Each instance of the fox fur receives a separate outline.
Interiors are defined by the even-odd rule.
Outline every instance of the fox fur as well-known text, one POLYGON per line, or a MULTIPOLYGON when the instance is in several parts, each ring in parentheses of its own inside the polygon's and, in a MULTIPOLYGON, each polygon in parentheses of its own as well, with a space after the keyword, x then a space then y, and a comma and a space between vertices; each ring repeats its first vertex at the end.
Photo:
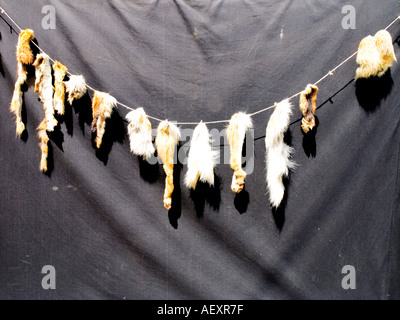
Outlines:
POLYGON ((309 84, 304 91, 300 94, 300 109, 303 115, 301 127, 304 132, 307 133, 315 127, 316 123, 315 117, 317 94, 319 90, 317 86, 309 84))
POLYGON ((171 197, 174 189, 173 178, 174 158, 175 146, 179 144, 180 134, 179 128, 172 123, 167 120, 160 123, 157 129, 157 133, 155 141, 158 156, 159 156, 163 163, 163 168, 166 175, 165 187, 164 196, 164 206, 167 210, 171 209, 172 205, 172 199, 171 197))
POLYGON ((42 102, 44 107, 47 129, 48 132, 54 131, 55 126, 57 125, 57 121, 54 116, 53 96, 54 88, 52 82, 52 72, 50 64, 50 59, 48 55, 42 53, 37 56, 35 61, 33 65, 35 66, 35 74, 36 78, 35 83, 35 92, 40 94, 40 98, 42 102))
POLYGON ((68 93, 68 101, 71 106, 74 100, 78 100, 83 97, 86 93, 87 92, 87 88, 85 78, 81 75, 71 75, 68 81, 65 81, 66 93, 68 93))
POLYGON ((283 200, 285 189, 282 179, 284 176, 288 176, 289 170, 295 167, 295 163, 290 159, 293 149, 284 142, 284 135, 288 128, 292 111, 292 106, 289 100, 287 99, 275 105, 275 109, 270 118, 267 126, 265 142, 266 146, 266 165, 267 169, 266 180, 268 189, 270 205, 274 208, 278 208, 283 200))
POLYGON ((246 176, 246 172, 242 168, 242 150, 246 132, 248 129, 252 128, 252 120, 250 116, 242 112, 238 112, 232 116, 227 129, 227 134, 228 142, 230 146, 230 165, 234 172, 232 180, 231 188, 234 193, 239 193, 243 190, 246 176))
POLYGON ((37 129, 37 133, 39 140, 40 138, 40 143, 39 145, 41 150, 41 154, 40 169, 42 172, 46 173, 48 169, 47 163, 48 153, 48 146, 49 138, 47 132, 47 119, 45 118, 40 124, 37 129))
POLYGON ((359 66, 356 71, 356 79, 363 78, 368 78, 376 76, 380 77, 384 75, 388 69, 392 66, 393 62, 397 60, 395 55, 391 36, 389 32, 385 30, 380 30, 373 36, 370 35, 361 40, 358 50, 356 62, 360 65, 359 66))
POLYGON ((65 91, 66 89, 65 84, 63 81, 68 72, 68 71, 67 67, 61 64, 61 63, 57 61, 53 64, 54 78, 54 108, 56 112, 60 115, 64 115, 65 109, 65 91))
POLYGON ((148 159, 154 154, 155 150, 152 141, 152 127, 150 122, 143 108, 139 108, 135 110, 130 112, 126 116, 127 121, 129 122, 128 127, 128 133, 130 141, 130 149, 132 153, 138 156, 142 156, 144 160, 148 159))
POLYGON ((210 139, 210 135, 206 125, 201 122, 194 130, 188 157, 188 170, 185 177, 185 183, 188 188, 195 189, 198 181, 204 182, 214 186, 214 170, 216 163, 218 152, 212 149, 212 142, 210 139))
POLYGON ((117 104, 117 100, 113 97, 107 93, 96 91, 94 93, 92 104, 92 111, 93 119, 91 127, 92 132, 96 132, 96 137, 95 139, 96 147, 99 148, 101 147, 103 137, 105 132, 106 120, 108 118, 110 118, 114 108, 117 104))
POLYGON ((34 61, 34 55, 30 47, 30 43, 34 38, 34 32, 30 29, 26 29, 20 33, 16 52, 17 66, 17 78, 14 89, 12 100, 10 106, 10 111, 15 115, 16 119, 16 133, 19 137, 25 130, 25 126, 22 120, 22 114, 23 94, 22 87, 27 80, 27 76, 28 74, 26 66, 28 65, 32 65, 34 61))

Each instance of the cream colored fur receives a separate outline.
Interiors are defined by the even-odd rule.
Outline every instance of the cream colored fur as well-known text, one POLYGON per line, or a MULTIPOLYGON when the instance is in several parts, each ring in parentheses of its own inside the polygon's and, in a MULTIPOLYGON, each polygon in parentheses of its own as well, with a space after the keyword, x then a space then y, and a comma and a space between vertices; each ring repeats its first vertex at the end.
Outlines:
POLYGON ((81 75, 71 75, 69 79, 69 80, 64 82, 66 87, 66 93, 68 93, 68 101, 71 106, 74 100, 78 100, 84 96, 86 94, 87 90, 85 78, 81 75))
POLYGON ((63 81, 68 72, 68 68, 63 65, 59 62, 57 61, 53 64, 54 78, 55 78, 54 83, 54 108, 57 112, 60 115, 64 115, 65 109, 65 84, 63 81))

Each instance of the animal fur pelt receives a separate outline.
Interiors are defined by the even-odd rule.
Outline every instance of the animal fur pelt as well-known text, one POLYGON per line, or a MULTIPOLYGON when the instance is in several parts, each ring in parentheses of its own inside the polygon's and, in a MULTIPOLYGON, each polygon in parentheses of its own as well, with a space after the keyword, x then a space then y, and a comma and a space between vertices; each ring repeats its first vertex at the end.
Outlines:
POLYGON ((27 79, 27 65, 32 65, 34 61, 34 55, 30 47, 30 41, 34 39, 34 32, 30 29, 26 29, 20 33, 16 52, 17 66, 17 80, 15 84, 14 91, 12 99, 10 106, 10 111, 15 115, 16 119, 16 134, 19 136, 24 132, 25 128, 22 118, 21 111, 22 113, 23 95, 22 86, 24 85, 27 79))
POLYGON ((284 176, 288 176, 289 170, 295 167, 295 163, 290 159, 293 149, 284 142, 284 135, 288 128, 291 114, 292 114, 292 106, 288 99, 287 99, 275 105, 275 109, 270 118, 267 126, 265 142, 266 146, 266 163, 267 171, 266 178, 269 194, 270 205, 275 208, 279 207, 284 196, 285 188, 282 179, 284 176))
POLYGON ((94 93, 92 104, 92 111, 93 119, 91 127, 92 128, 92 132, 96 132, 96 136, 95 141, 97 148, 101 147, 103 137, 105 132, 106 120, 108 118, 110 118, 114 108, 117 104, 117 100, 113 97, 107 93, 96 91, 94 93))
POLYGON ((246 172, 242 168, 242 150, 246 132, 248 129, 252 128, 252 120, 250 116, 242 112, 238 112, 232 116, 227 129, 227 134, 228 142, 230 146, 230 163, 231 167, 234 171, 231 187, 232 191, 236 193, 240 193, 243 189, 245 181, 246 176, 246 172))
POLYGON ((63 82, 66 75, 67 75, 68 71, 67 67, 61 64, 61 63, 57 61, 53 64, 54 78, 54 106, 55 112, 56 110, 59 115, 64 115, 65 109, 65 93, 66 87, 64 82, 63 82))
POLYGON ((152 127, 150 122, 143 108, 139 108, 135 110, 130 112, 126 116, 127 121, 129 122, 128 127, 128 133, 130 141, 130 149, 133 154, 140 156, 142 156, 145 161, 154 154, 155 150, 152 141, 152 127))
POLYGON ((173 178, 174 158, 175 146, 179 144, 180 134, 179 128, 169 121, 165 120, 160 123, 157 129, 157 133, 155 141, 156 146, 158 155, 161 159, 163 163, 163 168, 165 172, 166 176, 164 196, 164 206, 167 210, 171 209, 172 201, 171 197, 174 189, 173 178))
POLYGON ((35 74, 36 78, 35 83, 35 92, 40 94, 40 98, 43 104, 45 113, 46 123, 46 130, 50 132, 54 130, 55 126, 57 125, 57 121, 54 116, 53 95, 54 90, 52 82, 52 73, 49 56, 41 52, 37 57, 33 65, 35 66, 35 74))
POLYGON ((315 118, 316 104, 317 94, 319 90, 317 86, 309 84, 304 91, 300 94, 300 109, 303 115, 301 127, 304 132, 306 133, 313 129, 316 124, 315 118))
POLYGON ((397 61, 392 42, 392 38, 389 32, 385 30, 381 30, 376 33, 374 37, 370 35, 361 40, 358 50, 356 62, 360 65, 359 66, 356 71, 356 79, 363 78, 369 78, 375 76, 382 77, 392 65, 393 61, 397 61))
POLYGON ((188 157, 188 170, 185 177, 185 183, 188 188, 195 189, 199 178, 201 182, 209 183, 212 187, 214 184, 214 170, 216 163, 218 152, 212 149, 212 142, 206 125, 201 122, 194 130, 188 157))
POLYGON ((78 100, 83 97, 86 93, 87 92, 87 88, 85 78, 81 75, 71 75, 69 79, 69 80, 64 82, 66 87, 66 93, 68 93, 68 101, 71 106, 74 100, 78 100))
POLYGON ((43 119, 43 120, 40 124, 37 129, 37 134, 40 140, 40 144, 39 144, 41 151, 41 153, 40 170, 45 173, 48 169, 47 163, 48 153, 48 146, 49 138, 47 132, 47 119, 43 119))

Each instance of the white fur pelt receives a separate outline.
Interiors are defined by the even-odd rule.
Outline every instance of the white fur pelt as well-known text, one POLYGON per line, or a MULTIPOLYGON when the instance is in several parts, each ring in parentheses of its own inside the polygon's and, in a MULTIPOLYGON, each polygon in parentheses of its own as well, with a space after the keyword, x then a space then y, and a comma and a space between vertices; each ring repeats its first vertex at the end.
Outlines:
POLYGON ((164 196, 164 206, 167 210, 171 209, 172 205, 172 198, 171 198, 174 188, 173 178, 174 160, 174 156, 175 148, 179 143, 180 135, 180 131, 178 127, 169 121, 165 120, 160 123, 157 129, 157 135, 155 141, 158 155, 163 163, 163 168, 166 175, 165 187, 164 196))
POLYGON ((60 63, 61 62, 56 61, 53 65, 54 77, 54 95, 53 102, 55 111, 60 115, 64 115, 65 111, 65 83, 63 82, 66 75, 67 75, 68 71, 67 67, 60 63))
POLYGON ((15 114, 16 120, 16 134, 19 136, 25 131, 25 126, 22 120, 21 111, 22 113, 23 95, 22 87, 27 80, 27 76, 28 74, 26 66, 28 65, 32 65, 34 61, 34 55, 30 47, 30 43, 34 38, 34 33, 32 29, 27 29, 20 32, 17 48, 16 54, 17 62, 17 80, 15 84, 14 91, 12 99, 10 106, 10 111, 15 114))
POLYGON ((99 148, 101 147, 102 141, 105 131, 106 123, 106 119, 110 118, 114 108, 117 104, 117 100, 109 94, 104 92, 95 91, 94 94, 92 104, 92 113, 93 119, 91 127, 92 132, 96 132, 96 137, 95 139, 96 147, 99 148))
POLYGON ((214 186, 214 170, 218 156, 218 152, 212 148, 212 143, 207 126, 201 122, 194 130, 188 157, 188 170, 185 177, 185 183, 188 188, 195 189, 198 181, 204 182, 214 186))
POLYGON ((126 116, 127 121, 129 122, 128 127, 128 133, 130 141, 130 149, 132 153, 138 156, 142 156, 144 160, 148 159, 154 154, 155 150, 152 140, 152 127, 150 122, 143 108, 139 108, 135 110, 130 112, 126 116))
POLYGON ((246 172, 242 168, 242 150, 245 137, 246 133, 248 129, 252 128, 252 121, 251 116, 247 114, 242 112, 238 112, 232 116, 227 129, 227 134, 228 142, 230 146, 230 163, 231 167, 234 171, 234 174, 232 180, 231 188, 234 193, 239 193, 243 190, 246 176, 246 172))
POLYGON ((69 80, 64 82, 66 87, 66 93, 68 93, 68 101, 71 106, 74 100, 78 100, 84 96, 86 94, 87 90, 85 78, 81 75, 71 75, 69 79, 69 80))
POLYGON ((54 111, 53 98, 54 88, 52 82, 52 69, 50 63, 50 59, 48 55, 43 53, 38 55, 33 65, 35 66, 35 74, 36 78, 35 83, 35 92, 40 94, 40 98, 43 104, 44 109, 45 113, 46 123, 46 130, 50 132, 55 130, 54 129, 57 124, 57 121, 54 116, 54 111))
POLYGON ((288 128, 291 114, 292 114, 292 106, 289 100, 287 99, 275 105, 275 109, 270 118, 267 126, 265 142, 266 146, 266 162, 267 172, 266 177, 269 194, 270 205, 275 208, 279 207, 284 196, 285 188, 282 179, 284 176, 288 176, 289 170, 295 167, 295 163, 290 159, 293 149, 284 142, 284 135, 288 128))

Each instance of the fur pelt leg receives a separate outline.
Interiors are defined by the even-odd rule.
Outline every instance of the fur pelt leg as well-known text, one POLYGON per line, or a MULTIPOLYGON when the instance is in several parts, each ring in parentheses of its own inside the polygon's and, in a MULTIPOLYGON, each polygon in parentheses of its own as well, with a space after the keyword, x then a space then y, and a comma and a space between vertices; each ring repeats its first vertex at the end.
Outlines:
POLYGON ((212 144, 207 126, 203 123, 200 123, 194 130, 188 157, 188 170, 185 177, 185 183, 188 188, 195 189, 198 181, 204 182, 214 186, 214 168, 216 164, 216 160, 218 155, 218 152, 212 149, 212 144))
POLYGON ((47 132, 47 121, 45 118, 40 124, 37 129, 37 134, 40 140, 40 144, 39 145, 41 150, 41 154, 40 169, 42 172, 46 173, 48 169, 47 163, 48 153, 48 146, 49 138, 47 132))
POLYGON ((106 120, 108 118, 110 118, 114 108, 117 104, 117 100, 113 97, 107 93, 95 91, 92 103, 92 109, 93 119, 91 129, 92 127, 92 132, 96 132, 96 136, 95 141, 97 148, 101 147, 103 137, 105 132, 106 120))
POLYGON ((21 111, 22 113, 23 95, 22 86, 24 85, 27 79, 27 72, 26 65, 31 65, 34 61, 34 55, 30 47, 30 41, 34 39, 34 32, 30 29, 26 29, 20 33, 16 52, 17 66, 17 79, 15 84, 14 91, 12 99, 10 106, 10 111, 15 115, 16 119, 16 133, 19 137, 24 132, 25 126, 22 120, 21 111))
POLYGON ((150 122, 143 108, 139 108, 135 110, 130 112, 125 116, 129 123, 128 126, 128 133, 130 141, 130 149, 133 154, 140 156, 142 156, 145 161, 154 154, 155 150, 152 141, 152 127, 150 122))
POLYGON ((295 163, 290 159, 293 149, 284 142, 284 135, 289 126, 290 116, 292 113, 292 106, 289 100, 284 100, 278 104, 275 104, 275 109, 271 116, 267 126, 265 142, 266 146, 266 159, 267 173, 266 178, 269 194, 270 203, 274 208, 278 208, 280 205, 284 196, 285 188, 282 179, 284 176, 288 176, 289 170, 295 167, 295 163))
POLYGON ((67 67, 61 64, 61 63, 57 61, 53 64, 54 78, 54 91, 55 89, 54 96, 54 106, 55 112, 56 110, 59 115, 64 115, 65 109, 65 91, 66 89, 65 84, 63 81, 68 71, 67 67))
POLYGON ((47 126, 47 131, 52 132, 58 123, 54 116, 53 96, 54 88, 52 82, 52 72, 50 64, 50 59, 48 55, 43 53, 38 55, 33 65, 35 66, 35 74, 36 78, 35 83, 35 92, 40 94, 40 98, 42 102, 44 107, 45 115, 47 126))
POLYGON ((74 100, 78 100, 84 96, 86 94, 87 90, 85 78, 81 75, 71 75, 69 79, 69 80, 64 82, 66 87, 66 93, 68 93, 68 101, 71 106, 74 100))
POLYGON ((230 163, 231 167, 234 171, 231 187, 232 191, 236 193, 240 193, 243 190, 246 176, 246 172, 242 168, 242 150, 246 132, 248 129, 252 128, 252 120, 250 116, 242 112, 238 112, 232 116, 227 129, 227 136, 230 147, 230 163))
POLYGON ((179 143, 180 135, 180 131, 178 127, 166 120, 160 123, 157 129, 157 135, 155 141, 158 156, 159 156, 163 163, 163 168, 165 172, 166 176, 164 196, 164 206, 167 210, 171 209, 172 203, 172 198, 171 198, 174 188, 173 179, 174 157, 175 148, 179 143))
POLYGON ((316 104, 317 94, 319 90, 317 86, 309 84, 304 91, 300 94, 300 109, 303 115, 301 127, 304 132, 307 133, 315 127, 316 123, 315 118, 316 104))

